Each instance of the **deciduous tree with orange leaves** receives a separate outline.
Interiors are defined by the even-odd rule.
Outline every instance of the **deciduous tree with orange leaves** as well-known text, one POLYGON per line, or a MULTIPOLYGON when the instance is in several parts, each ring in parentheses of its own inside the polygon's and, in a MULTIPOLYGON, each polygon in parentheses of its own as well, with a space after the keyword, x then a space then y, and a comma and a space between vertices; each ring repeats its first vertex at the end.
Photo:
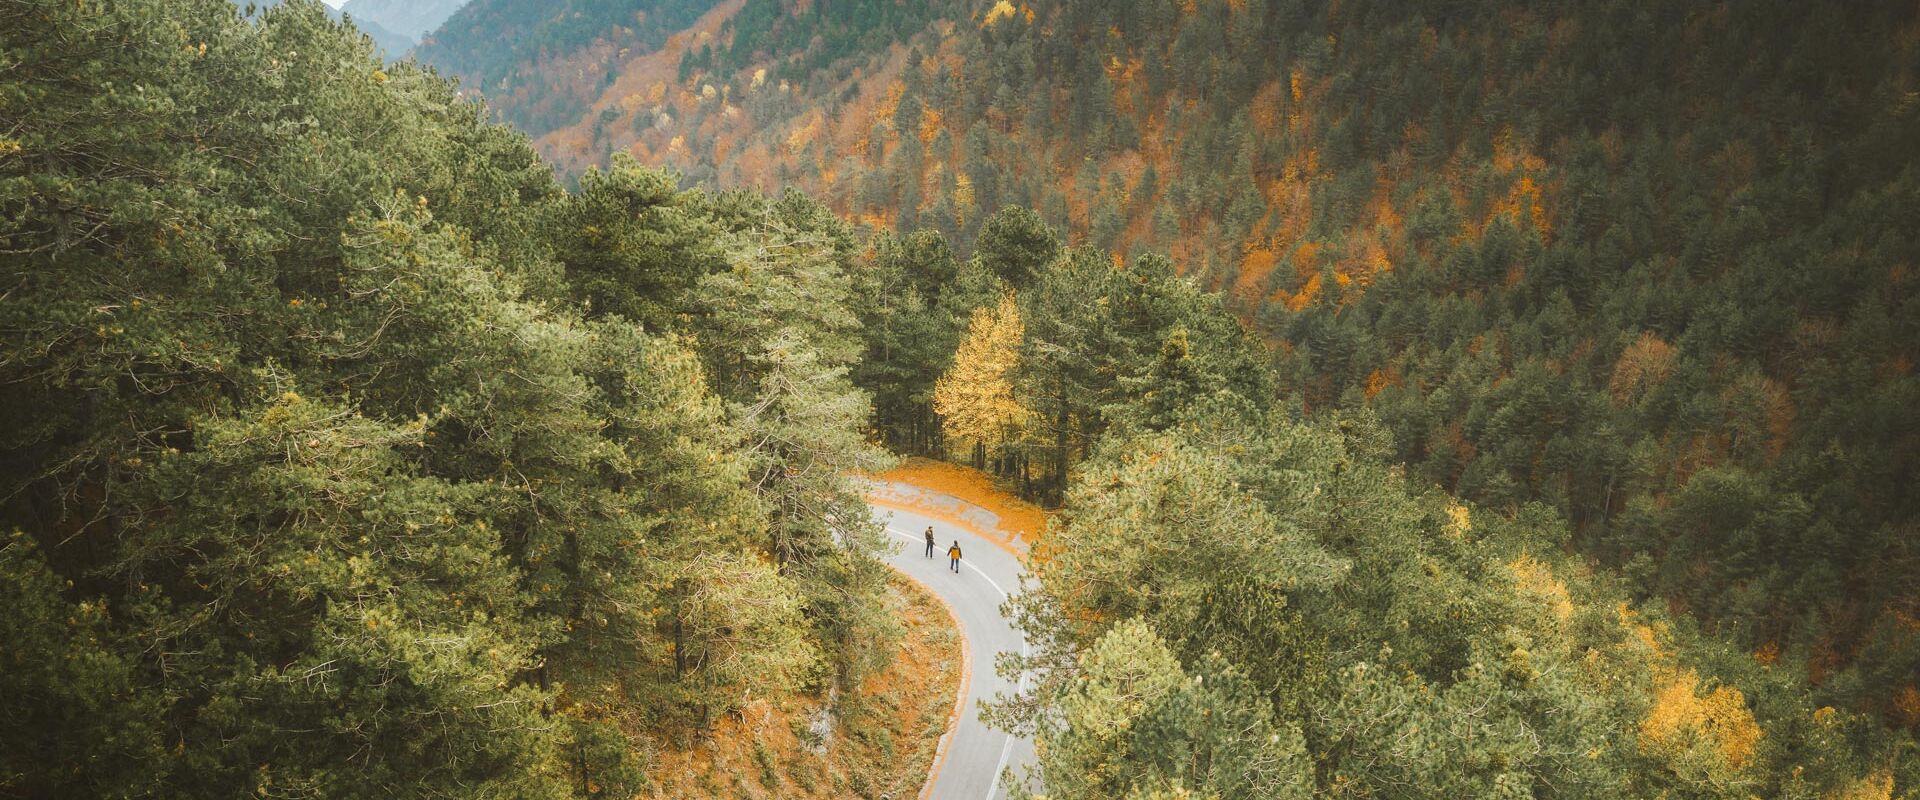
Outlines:
POLYGON ((1002 447, 1015 441, 1030 414, 1015 395, 1013 376, 1025 331, 1013 291, 1004 293, 996 305, 974 310, 967 335, 957 349, 952 366, 935 387, 934 404, 950 437, 972 442, 975 466, 984 466, 988 447, 1002 447))

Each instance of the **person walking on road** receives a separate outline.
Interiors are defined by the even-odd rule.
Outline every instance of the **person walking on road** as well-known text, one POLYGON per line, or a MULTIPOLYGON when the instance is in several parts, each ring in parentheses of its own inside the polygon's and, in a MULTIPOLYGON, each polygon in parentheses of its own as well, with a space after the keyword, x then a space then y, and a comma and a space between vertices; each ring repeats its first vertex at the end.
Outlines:
POLYGON ((936 546, 934 531, 931 525, 926 530, 924 535, 925 545, 925 557, 930 559, 934 557, 936 546))
POLYGON ((959 573, 959 567, 962 555, 962 551, 956 539, 946 552, 950 560, 950 568, 954 573, 959 573))

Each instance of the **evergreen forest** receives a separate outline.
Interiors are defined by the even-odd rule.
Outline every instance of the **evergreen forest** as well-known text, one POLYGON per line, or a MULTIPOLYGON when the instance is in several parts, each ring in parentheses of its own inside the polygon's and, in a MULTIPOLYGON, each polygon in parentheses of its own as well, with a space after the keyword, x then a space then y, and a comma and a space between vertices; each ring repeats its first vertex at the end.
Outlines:
MULTIPOLYGON (((874 737, 875 711, 854 699, 888 669, 906 633, 885 599, 892 545, 866 498, 868 480, 908 456, 966 464, 1051 513, 1005 613, 1032 646, 998 666, 1017 685, 979 713, 1038 748, 1006 786, 1032 800, 1535 798, 1878 800, 1920 797, 1920 251, 1920 5, 1620 2, 1535 6, 1502 0, 974 0, 949 4, 808 0, 471 0, 400 59, 316 0, 0 0, 0 777, 0 798, 658 797, 662 757, 695 749, 758 699, 820 698, 846 735, 874 737)), ((771 760, 716 796, 778 797, 784 766, 771 760)))

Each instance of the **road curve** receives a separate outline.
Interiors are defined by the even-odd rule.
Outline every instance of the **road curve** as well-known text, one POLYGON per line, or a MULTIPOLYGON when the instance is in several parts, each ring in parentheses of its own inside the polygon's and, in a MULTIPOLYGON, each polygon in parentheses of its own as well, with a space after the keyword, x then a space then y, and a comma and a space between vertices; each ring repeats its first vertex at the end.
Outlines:
POLYGON ((943 739, 927 797, 937 800, 996 800, 1007 796, 1010 784, 1034 758, 1033 742, 987 726, 979 717, 980 702, 1011 691, 1012 685, 997 674, 993 660, 998 652, 1024 653, 1026 641, 999 612, 1008 595, 1017 592, 1025 569, 1014 553, 958 526, 925 515, 875 505, 872 512, 888 527, 889 539, 901 546, 886 561, 946 601, 959 621, 967 644, 968 676, 963 710, 957 723, 943 739), (949 570, 945 550, 957 540, 964 554, 959 575, 949 570), (934 558, 924 557, 923 532, 931 525, 938 543, 934 558), (1013 769, 1013 778, 1002 778, 1003 771, 1013 769))

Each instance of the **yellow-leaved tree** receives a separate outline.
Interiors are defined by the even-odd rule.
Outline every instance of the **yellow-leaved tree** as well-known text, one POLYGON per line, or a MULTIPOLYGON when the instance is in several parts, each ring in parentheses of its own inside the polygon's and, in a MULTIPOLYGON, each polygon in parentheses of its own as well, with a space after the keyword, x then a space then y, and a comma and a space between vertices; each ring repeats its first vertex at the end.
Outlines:
POLYGON ((967 337, 958 345, 952 365, 936 384, 933 401, 948 436, 972 444, 974 466, 984 467, 988 447, 1003 447, 1016 440, 1030 413, 1015 397, 1013 374, 1025 331, 1013 293, 1006 292, 994 306, 983 306, 972 313, 967 337))

